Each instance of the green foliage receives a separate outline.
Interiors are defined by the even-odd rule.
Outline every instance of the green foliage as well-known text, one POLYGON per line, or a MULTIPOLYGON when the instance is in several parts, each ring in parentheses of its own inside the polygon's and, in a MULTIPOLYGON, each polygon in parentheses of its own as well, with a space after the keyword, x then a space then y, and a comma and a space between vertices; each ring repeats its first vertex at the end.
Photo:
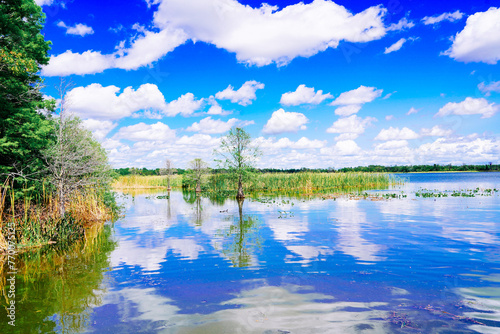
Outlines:
POLYGON ((221 140, 220 148, 214 152, 219 158, 215 160, 218 164, 218 166, 227 169, 227 177, 235 182, 238 182, 238 197, 244 197, 243 192, 243 183, 252 179, 254 175, 254 168, 253 166, 257 157, 261 154, 260 150, 251 144, 251 137, 244 129, 236 127, 231 129, 221 140))
POLYGON ((49 59, 48 54, 50 43, 46 41, 40 32, 43 27, 44 17, 40 7, 31 0, 0 0, 0 177, 3 182, 9 174, 16 173, 16 180, 20 180, 20 176, 38 177, 43 168, 43 161, 41 152, 51 139, 53 132, 50 120, 37 110, 53 110, 53 102, 44 102, 39 88, 42 81, 38 73, 43 65, 47 64, 49 59))

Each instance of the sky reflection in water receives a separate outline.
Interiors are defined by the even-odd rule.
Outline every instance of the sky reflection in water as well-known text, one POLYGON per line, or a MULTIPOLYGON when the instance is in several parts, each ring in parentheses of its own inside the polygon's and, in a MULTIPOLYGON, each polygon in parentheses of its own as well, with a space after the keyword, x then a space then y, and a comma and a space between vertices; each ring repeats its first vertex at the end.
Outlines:
MULTIPOLYGON (((399 333, 412 332, 437 333, 445 331, 468 333, 494 333, 500 331, 500 196, 429 198, 417 198, 411 194, 407 198, 377 201, 339 199, 335 200, 283 198, 247 199, 240 205, 234 200, 216 203, 208 199, 172 192, 169 199, 159 199, 157 194, 128 195, 121 198, 126 210, 126 216, 115 223, 113 239, 118 243, 108 254, 110 271, 105 273, 101 302, 93 306, 86 332, 105 333, 399 333)), ((454 182, 442 181, 449 175, 409 175, 411 183, 403 190, 424 188, 445 190, 481 187, 500 188, 500 174, 453 174, 454 182)))

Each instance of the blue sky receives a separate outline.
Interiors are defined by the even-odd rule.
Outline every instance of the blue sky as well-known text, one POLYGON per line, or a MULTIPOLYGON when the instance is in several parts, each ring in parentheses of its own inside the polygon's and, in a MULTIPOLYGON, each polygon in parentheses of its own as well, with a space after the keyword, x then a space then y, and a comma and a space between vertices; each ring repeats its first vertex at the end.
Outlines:
POLYGON ((500 11, 492 1, 442 2, 393 0, 387 1, 274 1, 190 0, 85 1, 36 0, 47 16, 44 34, 52 43, 50 63, 41 70, 45 81, 44 95, 58 98, 57 86, 61 76, 74 84, 65 99, 67 110, 78 115, 108 151, 113 167, 161 167, 168 157, 179 167, 186 167, 188 161, 200 157, 213 165, 213 150, 231 126, 244 126, 263 153, 256 166, 284 168, 356 166, 374 164, 392 165, 425 164, 500 163, 499 119, 500 115, 500 11))

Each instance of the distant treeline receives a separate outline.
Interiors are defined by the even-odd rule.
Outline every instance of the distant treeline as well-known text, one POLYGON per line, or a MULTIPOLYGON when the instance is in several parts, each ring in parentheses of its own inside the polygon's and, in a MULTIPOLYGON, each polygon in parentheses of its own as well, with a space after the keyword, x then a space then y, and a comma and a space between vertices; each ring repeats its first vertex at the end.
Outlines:
MULTIPOLYGON (((311 172, 331 173, 338 172, 379 172, 398 173, 421 172, 440 172, 479 171, 483 172, 492 171, 500 171, 500 165, 491 164, 479 165, 441 165, 436 164, 432 165, 420 165, 398 166, 387 166, 375 165, 352 167, 348 167, 337 169, 331 167, 327 168, 309 169, 311 168, 289 169, 281 169, 271 168, 257 169, 254 171, 261 173, 288 173, 311 172)), ((142 175, 146 176, 151 175, 164 175, 164 169, 158 168, 154 169, 140 168, 121 168, 114 171, 120 175, 142 175)), ((177 168, 175 173, 180 175, 185 174, 188 170, 177 168)), ((224 172, 224 169, 211 169, 211 173, 215 174, 224 172)))

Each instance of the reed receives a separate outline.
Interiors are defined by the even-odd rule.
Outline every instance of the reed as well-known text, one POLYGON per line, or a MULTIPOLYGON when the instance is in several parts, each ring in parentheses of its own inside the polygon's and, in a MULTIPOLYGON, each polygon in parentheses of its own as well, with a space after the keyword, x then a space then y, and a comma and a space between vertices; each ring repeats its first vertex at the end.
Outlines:
MULTIPOLYGON (((130 175, 121 176, 111 184, 114 189, 134 189, 161 188, 167 188, 167 176, 152 176, 130 175)), ((180 188, 182 185, 182 175, 172 175, 170 180, 171 187, 176 188, 180 188)))
POLYGON ((0 205, 0 253, 8 248, 5 238, 8 232, 8 227, 13 227, 15 231, 15 242, 19 251, 54 243, 69 243, 84 236, 84 227, 89 226, 98 222, 103 222, 111 219, 118 213, 113 211, 114 207, 107 204, 105 200, 106 192, 91 188, 76 190, 67 197, 67 214, 64 218, 59 216, 58 200, 49 192, 43 190, 41 194, 36 194, 32 196, 25 196, 20 200, 15 199, 15 193, 7 184, 0 187, 1 198, 0 205))
MULTIPOLYGON (((384 189, 392 185, 400 183, 400 181, 389 174, 379 173, 355 173, 324 173, 307 172, 303 173, 295 173, 291 174, 279 173, 258 174, 245 182, 245 189, 249 191, 282 191, 284 192, 297 191, 308 193, 318 191, 341 190, 355 190, 378 189, 384 189)), ((206 186, 208 191, 235 191, 237 188, 237 183, 230 179, 224 174, 214 174, 210 176, 206 186)))

